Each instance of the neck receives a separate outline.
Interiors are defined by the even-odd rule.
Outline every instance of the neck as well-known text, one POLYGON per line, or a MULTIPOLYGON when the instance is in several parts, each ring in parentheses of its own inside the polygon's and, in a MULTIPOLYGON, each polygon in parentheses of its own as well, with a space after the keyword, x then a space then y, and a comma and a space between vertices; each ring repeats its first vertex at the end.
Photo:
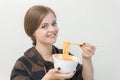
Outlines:
POLYGON ((39 53, 44 59, 48 61, 52 61, 52 45, 39 44, 36 44, 35 48, 36 48, 39 53))

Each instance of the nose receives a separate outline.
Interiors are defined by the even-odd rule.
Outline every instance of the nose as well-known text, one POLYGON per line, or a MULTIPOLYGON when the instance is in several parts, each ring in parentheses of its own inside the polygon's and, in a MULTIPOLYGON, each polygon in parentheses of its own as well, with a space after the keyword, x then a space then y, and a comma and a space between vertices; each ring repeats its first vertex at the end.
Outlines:
POLYGON ((55 31, 55 27, 51 25, 49 28, 49 31, 55 31))

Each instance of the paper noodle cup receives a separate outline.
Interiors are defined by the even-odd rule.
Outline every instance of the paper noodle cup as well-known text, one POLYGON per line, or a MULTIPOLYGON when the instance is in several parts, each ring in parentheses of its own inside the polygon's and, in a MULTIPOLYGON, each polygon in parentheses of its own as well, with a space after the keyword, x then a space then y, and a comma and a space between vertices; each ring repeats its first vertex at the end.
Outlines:
POLYGON ((54 67, 56 68, 60 67, 60 73, 69 73, 75 70, 76 70, 76 68, 79 62, 80 61, 78 57, 74 56, 71 56, 72 60, 62 60, 62 54, 54 54, 52 55, 54 63, 54 67))

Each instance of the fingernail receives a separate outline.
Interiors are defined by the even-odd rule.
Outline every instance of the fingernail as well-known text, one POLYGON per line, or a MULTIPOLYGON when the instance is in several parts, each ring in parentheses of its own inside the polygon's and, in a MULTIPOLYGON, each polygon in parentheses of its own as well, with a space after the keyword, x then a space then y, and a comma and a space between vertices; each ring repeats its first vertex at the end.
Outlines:
POLYGON ((83 45, 80 45, 81 48, 83 45))
POLYGON ((58 67, 58 70, 60 70, 60 67, 58 67))
POLYGON ((84 46, 86 43, 83 43, 84 46))
POLYGON ((74 74, 76 71, 73 71, 74 74))

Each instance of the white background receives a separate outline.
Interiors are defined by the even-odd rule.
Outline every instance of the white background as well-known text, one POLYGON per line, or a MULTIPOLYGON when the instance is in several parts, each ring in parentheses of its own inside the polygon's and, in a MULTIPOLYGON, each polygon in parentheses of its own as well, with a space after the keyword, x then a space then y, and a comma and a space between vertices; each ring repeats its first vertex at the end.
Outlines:
MULTIPOLYGON (((30 38, 25 34, 23 25, 25 12, 32 6, 35 5, 45 5, 51 7, 55 12, 57 16, 58 20, 58 25, 60 30, 59 32, 59 36, 57 41, 55 45, 62 49, 62 42, 66 40, 68 40, 74 43, 78 43, 87 42, 103 46, 104 47, 97 47, 96 53, 93 58, 93 62, 95 74, 95 80, 120 80, 120 28, 120 0, 11 0, 1 0, 0 3, 0 55, 0 80, 9 80, 10 74, 15 62, 26 50, 32 46, 31 43, 32 45, 30 38)), ((71 46, 70 50, 73 54, 78 56, 81 57, 81 49, 77 46, 71 46)))

